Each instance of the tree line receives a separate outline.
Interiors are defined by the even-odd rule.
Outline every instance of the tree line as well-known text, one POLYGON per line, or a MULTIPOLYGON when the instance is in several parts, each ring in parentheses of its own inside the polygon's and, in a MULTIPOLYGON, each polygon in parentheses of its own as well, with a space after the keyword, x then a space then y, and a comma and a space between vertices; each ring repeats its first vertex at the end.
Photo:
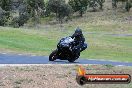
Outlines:
MULTIPOLYGON (((71 19, 71 15, 76 12, 77 12, 79 16, 83 16, 83 15, 87 10, 88 8, 92 8, 93 11, 97 11, 97 9, 102 10, 103 10, 103 5, 105 1, 106 0, 69 0, 67 4, 65 1, 66 0, 49 0, 45 2, 43 1, 45 0, 0 0, 0 26, 7 26, 19 27, 24 25, 24 24, 29 21, 27 20, 31 20, 37 23, 34 24, 36 24, 38 23, 40 18, 43 17, 47 17, 51 15, 52 14, 54 14, 56 18, 56 20, 60 22, 61 23, 64 21, 62 20, 69 21, 67 20, 71 19)), ((112 4, 113 8, 117 8, 117 3, 120 1, 125 2, 126 4, 125 9, 126 7, 126 11, 130 11, 130 9, 132 6, 132 0, 116 0, 112 0, 112 4)))

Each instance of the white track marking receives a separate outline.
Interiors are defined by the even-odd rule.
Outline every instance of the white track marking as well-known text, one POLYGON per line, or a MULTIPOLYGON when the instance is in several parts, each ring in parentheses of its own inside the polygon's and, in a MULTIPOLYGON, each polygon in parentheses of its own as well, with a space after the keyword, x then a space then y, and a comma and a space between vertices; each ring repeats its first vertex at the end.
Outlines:
POLYGON ((6 53, 1 53, 4 54, 8 54, 6 53))
MULTIPOLYGON (((57 64, 0 64, 0 67, 21 67, 21 66, 46 66, 47 65, 47 66, 52 66, 57 64)), ((69 66, 70 65, 70 66, 74 66, 76 65, 79 66, 82 65, 82 66, 88 66, 88 65, 100 65, 100 64, 59 64, 59 65, 66 66, 68 65, 69 66)), ((116 65, 118 67, 118 66, 125 66, 125 67, 129 67, 129 66, 125 66, 125 65, 116 65)), ((131 66, 130 67, 131 67, 131 66)))
POLYGON ((34 56, 38 56, 36 55, 30 55, 34 57, 34 56))
MULTIPOLYGON (((87 60, 91 60, 95 61, 95 60, 100 61, 104 61, 117 62, 122 62, 122 61, 115 60, 111 60, 99 59, 85 59, 87 60)), ((127 61, 123 62, 125 63, 130 63, 127 61)))
POLYGON ((21 56, 22 55, 24 54, 17 54, 21 56))
POLYGON ((124 65, 116 65, 119 66, 126 66, 124 65))

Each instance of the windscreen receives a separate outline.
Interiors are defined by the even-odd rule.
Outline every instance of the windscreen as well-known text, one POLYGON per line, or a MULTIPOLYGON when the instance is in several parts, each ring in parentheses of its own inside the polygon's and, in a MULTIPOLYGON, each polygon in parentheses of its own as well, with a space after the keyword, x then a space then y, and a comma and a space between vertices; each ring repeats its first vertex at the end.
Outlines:
POLYGON ((70 43, 74 41, 75 40, 70 37, 66 37, 62 42, 63 43, 70 43))

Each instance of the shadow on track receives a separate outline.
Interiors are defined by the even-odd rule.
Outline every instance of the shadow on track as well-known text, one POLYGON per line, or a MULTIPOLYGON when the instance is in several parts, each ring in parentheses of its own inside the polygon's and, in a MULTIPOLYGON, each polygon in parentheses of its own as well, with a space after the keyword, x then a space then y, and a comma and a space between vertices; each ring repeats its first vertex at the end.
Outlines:
POLYGON ((52 64, 79 64, 79 62, 69 62, 66 60, 57 60, 55 61, 48 61, 52 64))

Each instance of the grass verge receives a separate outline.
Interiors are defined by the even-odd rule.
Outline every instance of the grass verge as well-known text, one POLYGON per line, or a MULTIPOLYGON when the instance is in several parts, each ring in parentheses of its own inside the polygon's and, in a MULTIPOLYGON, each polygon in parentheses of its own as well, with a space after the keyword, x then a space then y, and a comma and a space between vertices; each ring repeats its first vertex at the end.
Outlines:
MULTIPOLYGON (((55 31, 51 30, 29 30, 20 28, 18 29, 11 28, 5 27, 0 27, 0 50, 2 51, 6 50, 13 51, 19 53, 33 53, 39 55, 44 55, 48 56, 51 52, 52 50, 56 48, 57 43, 62 37, 71 35, 72 33, 72 31, 68 30, 59 30, 55 31)), ((96 32, 97 33, 88 34, 89 31, 85 30, 86 43, 87 42, 89 46, 85 51, 81 53, 81 58, 94 59, 99 59, 112 60, 123 61, 127 61, 131 62, 132 60, 132 53, 131 55, 132 49, 131 45, 132 43, 132 37, 130 36, 116 36, 103 34, 96 32)))

